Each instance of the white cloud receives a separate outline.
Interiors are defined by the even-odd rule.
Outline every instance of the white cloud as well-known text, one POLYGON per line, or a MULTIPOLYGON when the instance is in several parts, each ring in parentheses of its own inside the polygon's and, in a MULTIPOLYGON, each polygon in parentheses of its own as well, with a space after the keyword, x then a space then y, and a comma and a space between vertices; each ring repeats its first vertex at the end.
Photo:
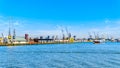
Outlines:
POLYGON ((12 24, 15 26, 19 26, 21 24, 17 21, 12 24))
POLYGON ((120 28, 120 27, 116 26, 118 27, 111 27, 107 26, 103 28, 99 27, 98 28, 90 29, 90 32, 96 32, 97 34, 97 31, 100 35, 104 34, 108 34, 106 35, 112 36, 116 38, 119 37, 120 39, 120 30, 119 32, 120 28))
POLYGON ((106 19, 105 22, 106 24, 110 24, 112 22, 108 19, 106 19))
POLYGON ((0 19, 4 17, 2 16, 0 16, 0 19))
POLYGON ((120 20, 118 20, 117 19, 116 24, 120 25, 120 20))
MULTIPOLYGON (((49 26, 49 23, 47 28, 49 27, 50 29, 51 30, 47 29, 49 30, 45 29, 46 30, 40 28, 46 28, 46 25, 43 24, 43 25, 39 27, 39 26, 41 22, 36 24, 36 22, 34 25, 34 26, 32 24, 30 27, 28 22, 30 21, 17 20, 13 20, 12 25, 13 23, 13 25, 16 30, 17 35, 24 36, 25 33, 27 33, 34 36, 46 36, 51 35, 49 36, 57 35, 61 37, 62 37, 62 34, 61 29, 64 29, 64 33, 67 37, 67 34, 65 30, 66 30, 65 28, 67 27, 69 32, 71 32, 73 36, 74 35, 75 35, 80 38, 81 36, 81 38, 86 37, 88 37, 88 32, 92 32, 91 33, 93 36, 93 32, 99 33, 100 35, 105 34, 109 34, 111 36, 119 37, 120 35, 120 26, 119 28, 120 24, 120 20, 113 21, 113 20, 106 19, 106 20, 102 22, 102 25, 104 26, 99 25, 101 26, 95 26, 96 23, 93 24, 95 25, 89 25, 82 23, 84 22, 77 23, 80 25, 76 25, 76 23, 71 25, 64 25, 60 26, 62 25, 56 25, 58 26, 51 25, 49 26), (30 28, 36 26, 35 25, 37 25, 37 27, 35 27, 35 29, 30 28)), ((8 34, 9 20, 4 18, 4 20, 2 16, 0 16, 0 33, 3 33, 7 35, 8 34)), ((43 21, 42 23, 46 23, 45 24, 47 23, 43 21)), ((60 23, 59 21, 58 24, 60 23)), ((33 23, 32 21, 31 23, 33 23)), ((73 23, 72 21, 71 23, 73 23)), ((99 23, 100 25, 100 22, 99 23)))
MULTIPOLYGON (((7 17, 0 16, 0 34, 3 33, 6 36, 8 35, 8 30, 9 30, 9 22, 10 22, 10 20, 7 17)), ((16 30, 19 30, 20 28, 22 29, 21 27, 23 27, 23 26, 20 20, 16 20, 14 19, 11 21, 11 24, 10 27, 11 27, 11 33, 15 27, 16 30)), ((20 34, 19 31, 18 34, 20 34)), ((2 36, 0 35, 0 36, 2 36)))

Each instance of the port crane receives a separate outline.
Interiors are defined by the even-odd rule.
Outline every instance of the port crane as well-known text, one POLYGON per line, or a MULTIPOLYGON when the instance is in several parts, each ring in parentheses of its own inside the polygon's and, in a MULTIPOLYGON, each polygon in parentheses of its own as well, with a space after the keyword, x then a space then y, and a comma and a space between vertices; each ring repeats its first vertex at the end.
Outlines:
POLYGON ((61 30, 63 37, 62 39, 64 40, 65 39, 64 30, 62 28, 61 30))
POLYGON ((69 33, 67 27, 65 28, 66 30, 66 32, 68 36, 68 39, 70 39, 71 35, 71 33, 69 33))
POLYGON ((1 34, 3 39, 4 39, 4 36, 2 32, 1 34))

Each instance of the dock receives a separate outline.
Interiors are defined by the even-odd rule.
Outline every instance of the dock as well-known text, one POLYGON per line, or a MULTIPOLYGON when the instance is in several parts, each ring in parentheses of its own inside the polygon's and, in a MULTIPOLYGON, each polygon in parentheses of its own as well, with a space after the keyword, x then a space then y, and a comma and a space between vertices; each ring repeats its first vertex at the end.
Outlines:
POLYGON ((25 42, 19 42, 21 41, 14 42, 4 43, 0 43, 0 46, 18 46, 31 45, 36 45, 49 44, 67 44, 75 42, 71 39, 69 40, 59 40, 45 39, 38 39, 36 40, 35 40, 27 42, 23 41, 25 42))

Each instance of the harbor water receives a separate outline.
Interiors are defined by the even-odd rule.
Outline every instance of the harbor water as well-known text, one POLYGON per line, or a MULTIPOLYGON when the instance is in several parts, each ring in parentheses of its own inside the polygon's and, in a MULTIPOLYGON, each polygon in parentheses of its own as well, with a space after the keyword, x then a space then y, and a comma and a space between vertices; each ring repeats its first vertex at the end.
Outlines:
POLYGON ((98 44, 88 43, 81 43, 63 44, 53 44, 35 45, 17 46, 1 46, 0 49, 0 68, 120 68, 120 43, 115 43, 108 42, 110 43, 102 43, 98 44))

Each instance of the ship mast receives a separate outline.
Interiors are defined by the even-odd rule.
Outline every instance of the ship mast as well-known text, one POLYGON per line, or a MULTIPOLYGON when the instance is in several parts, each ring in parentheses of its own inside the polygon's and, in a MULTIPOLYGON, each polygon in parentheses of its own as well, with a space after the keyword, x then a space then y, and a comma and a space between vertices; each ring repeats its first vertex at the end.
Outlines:
POLYGON ((4 38, 3 32, 2 34, 1 32, 2 38, 4 38))
POLYGON ((62 39, 64 40, 65 39, 64 30, 62 28, 61 30, 63 37, 62 39))
POLYGON ((91 36, 90 32, 88 32, 90 40, 92 38, 92 34, 91 36))
POLYGON ((97 39, 96 33, 94 32, 95 39, 97 39))
POLYGON ((67 26, 66 28, 66 32, 68 36, 68 40, 69 39, 71 38, 71 34, 72 33, 68 32, 67 26))
POLYGON ((11 40, 11 26, 10 28, 11 24, 11 19, 10 17, 9 23, 9 27, 8 36, 9 42, 13 42, 11 40))
POLYGON ((68 36, 69 39, 69 33, 67 27, 66 28, 66 32, 68 36))
POLYGON ((10 20, 9 23, 9 31, 8 36, 11 36, 11 32, 10 25, 10 20))
POLYGON ((14 40, 16 36, 15 29, 13 31, 13 38, 14 40))

